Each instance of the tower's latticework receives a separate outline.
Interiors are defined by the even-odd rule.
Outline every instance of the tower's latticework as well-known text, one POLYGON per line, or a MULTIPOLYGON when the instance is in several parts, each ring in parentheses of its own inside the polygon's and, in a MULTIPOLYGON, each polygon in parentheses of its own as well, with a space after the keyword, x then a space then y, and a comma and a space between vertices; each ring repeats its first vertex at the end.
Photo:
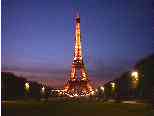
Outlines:
POLYGON ((90 82, 88 76, 87 69, 86 71, 85 65, 83 60, 82 51, 81 40, 80 23, 80 18, 78 14, 76 18, 75 36, 75 43, 74 54, 73 58, 72 67, 71 71, 70 78, 66 84, 65 85, 64 90, 67 94, 72 95, 82 96, 86 95, 90 95, 93 90, 92 89, 92 85, 91 87, 90 82))

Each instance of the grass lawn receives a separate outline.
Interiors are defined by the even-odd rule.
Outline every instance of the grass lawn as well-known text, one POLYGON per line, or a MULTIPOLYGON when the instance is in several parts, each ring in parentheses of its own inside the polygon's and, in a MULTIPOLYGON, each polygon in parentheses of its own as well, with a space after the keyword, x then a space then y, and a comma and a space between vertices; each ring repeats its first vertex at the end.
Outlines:
POLYGON ((2 102, 2 116, 154 116, 154 111, 149 105, 143 104, 131 104, 113 103, 94 102, 82 102, 80 103, 76 101, 77 102, 69 102, 71 101, 65 102, 46 102, 28 101, 15 101, 13 102, 2 102))

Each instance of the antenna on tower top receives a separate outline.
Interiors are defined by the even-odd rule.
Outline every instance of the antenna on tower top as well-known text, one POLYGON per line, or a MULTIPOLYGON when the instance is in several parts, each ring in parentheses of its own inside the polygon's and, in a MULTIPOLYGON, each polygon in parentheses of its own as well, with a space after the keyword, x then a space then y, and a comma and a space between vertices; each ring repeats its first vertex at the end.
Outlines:
POLYGON ((76 18, 80 18, 79 11, 79 9, 77 9, 76 14, 76 18))

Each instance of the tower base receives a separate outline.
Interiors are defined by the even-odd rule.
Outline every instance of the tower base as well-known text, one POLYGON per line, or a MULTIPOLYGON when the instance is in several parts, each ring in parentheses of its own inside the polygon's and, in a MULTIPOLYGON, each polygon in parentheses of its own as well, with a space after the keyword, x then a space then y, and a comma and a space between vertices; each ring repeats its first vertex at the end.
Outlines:
POLYGON ((72 97, 83 96, 87 96, 94 95, 94 92, 92 86, 91 86, 89 81, 87 80, 78 80, 72 81, 70 79, 64 87, 65 94, 72 97))

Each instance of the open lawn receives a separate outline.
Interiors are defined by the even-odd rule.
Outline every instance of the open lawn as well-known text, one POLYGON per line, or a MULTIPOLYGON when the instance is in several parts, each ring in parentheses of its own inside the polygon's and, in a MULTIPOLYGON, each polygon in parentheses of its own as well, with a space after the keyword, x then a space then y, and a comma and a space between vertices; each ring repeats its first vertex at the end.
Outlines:
POLYGON ((112 103, 94 102, 82 102, 76 101, 70 102, 72 101, 62 102, 51 102, 24 101, 12 101, 7 102, 2 102, 2 116, 154 116, 154 111, 149 105, 143 104, 130 104, 116 103, 112 103))

